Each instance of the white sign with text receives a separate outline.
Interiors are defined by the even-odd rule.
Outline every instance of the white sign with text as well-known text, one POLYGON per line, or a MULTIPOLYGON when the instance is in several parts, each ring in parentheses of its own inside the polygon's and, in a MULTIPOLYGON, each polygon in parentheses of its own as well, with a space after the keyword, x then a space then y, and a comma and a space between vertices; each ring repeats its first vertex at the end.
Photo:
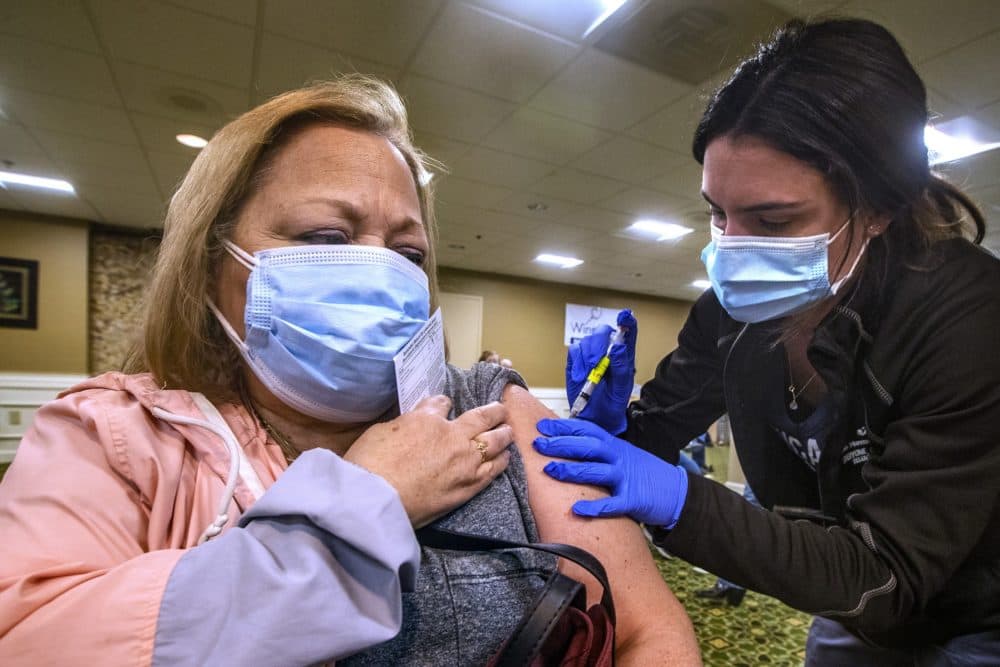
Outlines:
POLYGON ((602 307, 567 303, 566 308, 564 342, 565 346, 570 346, 591 333, 601 325, 605 324, 617 329, 617 315, 623 308, 608 308, 602 307))

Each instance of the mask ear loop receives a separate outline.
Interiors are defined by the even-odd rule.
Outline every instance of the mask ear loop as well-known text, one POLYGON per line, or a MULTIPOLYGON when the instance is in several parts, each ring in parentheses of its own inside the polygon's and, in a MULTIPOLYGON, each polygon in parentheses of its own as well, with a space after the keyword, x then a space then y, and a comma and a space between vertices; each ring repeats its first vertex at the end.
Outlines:
MULTIPOLYGON (((871 236, 866 236, 856 258, 847 273, 831 285, 831 294, 835 295, 847 280, 853 275, 871 240, 871 236)), ((854 212, 851 215, 841 228, 830 238, 827 244, 829 246, 847 227, 854 217, 854 212)))
POLYGON ((248 353, 248 348, 244 341, 240 339, 237 333, 216 305, 212 299, 207 299, 207 305, 213 313, 229 339, 236 345, 245 358, 248 353))
MULTIPOLYGON (((211 298, 206 300, 209 307, 222 327, 227 336, 237 347, 245 358, 249 350, 247 346, 211 298)), ((233 259, 252 272, 257 266, 257 259, 232 242, 227 239, 223 241, 223 246, 233 259)))
POLYGON ((223 241, 223 247, 235 260, 246 268, 251 271, 256 267, 258 263, 257 259, 235 244, 227 239, 223 241))

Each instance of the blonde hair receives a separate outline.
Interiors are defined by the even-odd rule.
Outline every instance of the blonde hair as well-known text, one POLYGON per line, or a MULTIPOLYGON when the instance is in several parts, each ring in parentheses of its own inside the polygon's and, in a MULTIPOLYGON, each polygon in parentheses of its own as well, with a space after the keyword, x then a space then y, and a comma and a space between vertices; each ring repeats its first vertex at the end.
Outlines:
POLYGON ((385 138, 402 153, 414 179, 430 247, 422 267, 429 279, 432 313, 438 303, 435 254, 436 230, 433 212, 433 194, 427 178, 429 161, 413 144, 405 107, 397 92, 387 83, 360 75, 348 75, 282 94, 242 115, 222 128, 199 154, 170 203, 164 225, 164 234, 147 296, 140 340, 126 362, 126 372, 151 372, 161 386, 201 392, 216 400, 235 399, 242 386, 242 363, 238 352, 208 308, 224 250, 221 242, 232 234, 242 205, 272 158, 294 132, 307 125, 329 123, 369 132, 385 138))

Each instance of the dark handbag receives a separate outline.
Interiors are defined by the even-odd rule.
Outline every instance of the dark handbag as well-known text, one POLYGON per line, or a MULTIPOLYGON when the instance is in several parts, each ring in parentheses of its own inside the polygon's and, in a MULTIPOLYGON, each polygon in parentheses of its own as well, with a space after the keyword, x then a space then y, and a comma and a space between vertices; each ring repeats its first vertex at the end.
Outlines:
POLYGON ((601 602, 586 608, 586 591, 583 584, 556 571, 549 577, 542 591, 513 632, 489 663, 490 667, 539 667, 557 665, 572 667, 602 667, 614 664, 614 649, 615 611, 606 573, 600 561, 587 551, 567 544, 547 543, 523 543, 455 532, 440 528, 426 527, 416 532, 419 542, 424 546, 440 549, 463 551, 479 551, 528 548, 547 552, 571 560, 590 572, 604 586, 601 602))

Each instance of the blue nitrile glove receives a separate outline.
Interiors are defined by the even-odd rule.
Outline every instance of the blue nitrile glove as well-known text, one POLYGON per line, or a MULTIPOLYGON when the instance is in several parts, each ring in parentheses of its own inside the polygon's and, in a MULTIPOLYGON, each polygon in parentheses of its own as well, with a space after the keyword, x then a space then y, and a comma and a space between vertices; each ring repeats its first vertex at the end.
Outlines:
POLYGON ((557 480, 606 487, 612 494, 607 498, 577 501, 572 508, 575 514, 588 517, 629 516, 637 521, 670 529, 676 525, 684 505, 688 486, 688 478, 684 470, 606 432, 592 423, 577 419, 542 419, 536 426, 543 436, 534 440, 534 448, 544 455, 577 460, 568 462, 550 462, 543 468, 546 473, 557 480))
MULTIPOLYGON (((616 434, 622 433, 627 427, 626 409, 630 400, 635 377, 635 349, 637 337, 637 322, 630 309, 625 309, 619 312, 617 320, 619 328, 625 328, 624 342, 611 348, 610 364, 603 378, 594 391, 587 405, 578 416, 596 423, 611 433, 616 434)), ((586 382, 587 376, 608 350, 613 328, 603 324, 597 330, 569 348, 567 359, 566 375, 567 397, 571 407, 586 382)))

